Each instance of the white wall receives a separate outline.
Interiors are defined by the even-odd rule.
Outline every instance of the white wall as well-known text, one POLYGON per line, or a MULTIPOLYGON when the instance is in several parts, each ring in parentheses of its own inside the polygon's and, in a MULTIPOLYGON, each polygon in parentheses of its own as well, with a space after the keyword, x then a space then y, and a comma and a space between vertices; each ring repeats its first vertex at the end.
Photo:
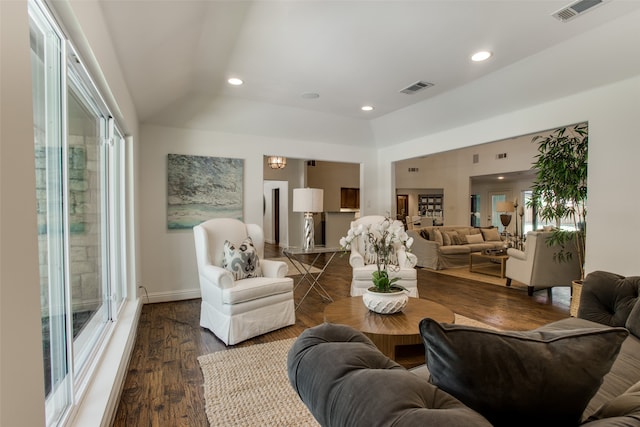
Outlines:
MULTIPOLYGON (((640 241, 640 228, 637 224, 637 213, 640 209, 640 199, 629 194, 629 187, 636 184, 637 160, 640 156, 640 146, 634 124, 640 112, 640 76, 627 80, 503 115, 475 122, 470 121, 467 125, 419 138, 380 150, 380 157, 389 164, 395 161, 448 150, 452 148, 484 143, 517 135, 522 135, 588 120, 589 125, 588 234, 587 239, 586 272, 602 269, 625 275, 636 275, 640 273, 636 265, 639 251, 635 242, 640 241)), ((379 183, 389 195, 395 190, 392 179, 379 183)))
MULTIPOLYGON (((365 176, 373 185, 361 185, 362 197, 371 206, 369 210, 375 213, 378 205, 376 181, 375 151, 359 148, 281 139, 198 130, 182 129, 147 124, 141 126, 141 160, 140 165, 141 187, 140 213, 141 217, 141 258, 143 285, 147 288, 151 302, 200 297, 192 230, 167 230, 166 219, 166 207, 167 153, 240 158, 244 159, 244 222, 263 224, 263 174, 264 155, 276 153, 292 159, 312 159, 330 161, 342 161, 346 159, 364 163, 369 168, 365 176)), ((295 235, 290 227, 289 232, 290 243, 295 245, 295 235)))

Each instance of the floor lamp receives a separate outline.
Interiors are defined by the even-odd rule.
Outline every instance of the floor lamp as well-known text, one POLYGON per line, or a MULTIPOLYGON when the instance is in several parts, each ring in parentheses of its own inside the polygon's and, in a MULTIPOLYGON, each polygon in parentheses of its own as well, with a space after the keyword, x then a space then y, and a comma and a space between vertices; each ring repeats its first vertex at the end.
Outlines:
POLYGON ((314 229, 313 212, 322 212, 323 208, 323 189, 307 188, 299 188, 293 190, 293 212, 304 212, 304 233, 303 250, 308 251, 313 250, 315 245, 314 238, 314 229))

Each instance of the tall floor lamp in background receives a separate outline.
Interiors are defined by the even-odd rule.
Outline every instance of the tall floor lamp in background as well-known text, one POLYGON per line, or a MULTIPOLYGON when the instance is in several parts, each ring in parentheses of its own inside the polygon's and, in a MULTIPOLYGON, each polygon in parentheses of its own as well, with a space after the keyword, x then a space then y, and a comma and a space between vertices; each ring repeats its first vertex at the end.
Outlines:
POLYGON ((314 236, 314 229, 313 212, 322 212, 323 208, 323 189, 307 188, 299 188, 293 190, 293 212, 304 212, 304 232, 303 251, 313 250, 315 245, 314 236))

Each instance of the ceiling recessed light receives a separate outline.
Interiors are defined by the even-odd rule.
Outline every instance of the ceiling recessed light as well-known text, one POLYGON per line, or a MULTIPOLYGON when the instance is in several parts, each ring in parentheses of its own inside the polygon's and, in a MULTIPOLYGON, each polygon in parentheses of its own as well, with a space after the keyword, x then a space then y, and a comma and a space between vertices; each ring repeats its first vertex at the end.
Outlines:
POLYGON ((506 178, 503 176, 498 176, 497 178, 498 180, 502 180, 506 178))
POLYGON ((236 86, 242 85, 244 81, 238 78, 229 78, 228 81, 229 84, 236 86))
POLYGON ((374 107, 372 106, 366 105, 361 107, 361 110, 364 111, 368 112, 369 111, 373 111, 374 109, 374 107))
POLYGON ((472 58, 472 61, 478 62, 486 60, 492 56, 492 53, 488 51, 479 51, 472 55, 471 60, 472 58))
POLYGON ((317 93, 313 92, 304 92, 306 93, 302 93, 301 96, 304 99, 316 99, 320 97, 321 96, 317 93))

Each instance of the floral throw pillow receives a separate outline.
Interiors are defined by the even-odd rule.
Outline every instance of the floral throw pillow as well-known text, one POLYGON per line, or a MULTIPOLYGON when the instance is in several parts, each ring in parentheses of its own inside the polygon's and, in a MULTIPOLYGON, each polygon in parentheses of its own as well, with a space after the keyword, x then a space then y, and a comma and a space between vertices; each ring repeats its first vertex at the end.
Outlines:
POLYGON ((235 280, 239 280, 247 278, 263 277, 257 252, 250 237, 248 237, 237 247, 229 241, 225 241, 223 249, 224 253, 223 268, 229 271, 233 274, 235 280))
MULTIPOLYGON (((372 264, 376 264, 378 256, 378 254, 376 253, 374 245, 368 239, 364 238, 364 255, 363 253, 364 260, 366 265, 372 264)), ((397 255, 393 249, 389 255, 389 265, 398 265, 397 255)))

